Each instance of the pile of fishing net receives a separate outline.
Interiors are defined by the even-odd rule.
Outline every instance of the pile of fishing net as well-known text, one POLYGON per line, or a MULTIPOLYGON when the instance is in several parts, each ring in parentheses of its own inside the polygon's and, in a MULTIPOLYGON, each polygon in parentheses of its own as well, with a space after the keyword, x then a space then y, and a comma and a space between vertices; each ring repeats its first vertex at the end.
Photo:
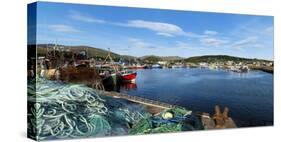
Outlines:
POLYGON ((117 135, 123 135, 128 134, 130 126, 134 124, 143 118, 151 117, 149 113, 145 110, 143 106, 123 100, 107 97, 100 95, 102 92, 80 84, 67 84, 57 81, 52 81, 37 77, 36 79, 28 83, 28 135, 38 140, 55 139, 63 138, 64 139, 69 138, 102 136, 117 135))
POLYGON ((203 128, 202 124, 199 118, 194 115, 193 115, 191 111, 185 109, 185 108, 178 107, 176 108, 170 109, 162 112, 158 115, 156 116, 152 116, 145 118, 143 118, 137 123, 129 130, 129 134, 142 134, 159 133, 174 132, 183 131, 202 130, 203 128))
POLYGON ((134 103, 121 99, 108 97, 101 95, 103 92, 94 89, 81 84, 68 84, 58 81, 52 81, 37 77, 36 79, 28 83, 28 135, 37 140, 77 138, 86 137, 108 136, 117 135, 140 134, 171 132, 194 130, 202 129, 200 121, 189 111, 183 108, 175 108, 166 110, 155 116, 152 116, 143 105, 134 103))

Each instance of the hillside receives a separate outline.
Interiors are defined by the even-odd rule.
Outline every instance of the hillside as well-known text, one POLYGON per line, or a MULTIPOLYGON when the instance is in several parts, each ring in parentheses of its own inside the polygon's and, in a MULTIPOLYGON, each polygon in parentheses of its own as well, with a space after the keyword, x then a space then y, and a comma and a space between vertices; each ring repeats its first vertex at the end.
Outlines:
MULTIPOLYGON (((225 55, 212 55, 198 56, 186 58, 184 58, 177 56, 161 56, 149 55, 141 57, 138 58, 133 56, 127 55, 120 55, 116 53, 112 52, 111 51, 111 56, 115 61, 119 61, 120 59, 124 61, 134 62, 137 61, 142 62, 144 61, 150 63, 155 63, 159 61, 178 62, 183 62, 181 61, 188 62, 197 63, 201 62, 205 62, 209 63, 214 62, 224 62, 228 61, 241 62, 246 62, 251 61, 251 62, 255 61, 272 62, 272 61, 265 60, 259 59, 253 59, 237 57, 225 55)), ((89 58, 93 57, 97 59, 101 59, 101 60, 105 59, 108 54, 108 51, 103 49, 87 46, 76 46, 56 45, 59 47, 63 47, 65 51, 70 51, 77 54, 84 51, 86 52, 89 58)), ((49 50, 53 50, 54 44, 38 44, 37 47, 37 52, 38 56, 45 56, 47 52, 47 48, 49 48, 49 50)))
POLYGON ((169 61, 179 60, 183 60, 184 58, 183 57, 175 56, 165 56, 160 58, 162 58, 162 60, 169 61))
MULTIPOLYGON (((92 57, 104 59, 108 54, 108 51, 101 49, 93 47, 85 46, 73 46, 57 45, 59 47, 63 47, 65 51, 66 50, 69 50, 73 52, 74 53, 79 53, 83 51, 86 51, 88 57, 92 57)), ((37 47, 37 52, 38 56, 45 56, 47 52, 47 46, 51 51, 55 45, 53 44, 48 44, 48 47, 47 44, 38 44, 37 47)), ((111 57, 115 60, 119 60, 121 56, 121 55, 111 52, 111 57)))
POLYGON ((194 63, 205 62, 209 63, 216 62, 224 62, 228 61, 241 62, 256 61, 260 61, 269 62, 271 61, 258 59, 253 59, 237 57, 225 55, 207 55, 205 56, 200 56, 192 57, 184 59, 185 62, 190 62, 194 63))
POLYGON ((148 55, 150 56, 145 56, 138 58, 144 61, 155 62, 162 61, 161 57, 156 56, 152 55, 148 55))
POLYGON ((139 58, 139 59, 144 60, 150 61, 150 62, 165 61, 171 61, 180 60, 184 59, 184 58, 177 56, 162 56, 148 55, 149 56, 144 56, 139 58))

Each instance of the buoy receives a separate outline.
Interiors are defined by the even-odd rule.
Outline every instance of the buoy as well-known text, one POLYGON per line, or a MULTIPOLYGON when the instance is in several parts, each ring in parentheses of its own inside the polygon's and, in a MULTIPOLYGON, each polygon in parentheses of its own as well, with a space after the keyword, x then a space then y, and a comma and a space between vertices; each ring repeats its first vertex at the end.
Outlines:
POLYGON ((166 112, 162 114, 162 118, 165 119, 169 119, 173 118, 173 114, 170 112, 166 112))

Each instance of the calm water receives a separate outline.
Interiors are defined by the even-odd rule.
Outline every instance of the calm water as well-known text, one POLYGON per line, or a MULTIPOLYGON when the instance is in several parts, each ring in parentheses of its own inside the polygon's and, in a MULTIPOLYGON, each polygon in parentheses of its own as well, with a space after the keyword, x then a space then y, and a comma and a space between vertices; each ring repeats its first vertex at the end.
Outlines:
POLYGON ((271 74, 259 71, 251 71, 248 73, 241 74, 222 70, 197 69, 157 69, 137 70, 137 77, 136 84, 125 84, 122 86, 120 91, 131 95, 140 96, 151 99, 161 101, 186 107, 194 111, 207 112, 213 114, 215 105, 217 104, 221 106, 221 110, 225 106, 229 107, 230 111, 230 116, 232 117, 239 127, 271 125, 273 124, 273 75, 271 74))

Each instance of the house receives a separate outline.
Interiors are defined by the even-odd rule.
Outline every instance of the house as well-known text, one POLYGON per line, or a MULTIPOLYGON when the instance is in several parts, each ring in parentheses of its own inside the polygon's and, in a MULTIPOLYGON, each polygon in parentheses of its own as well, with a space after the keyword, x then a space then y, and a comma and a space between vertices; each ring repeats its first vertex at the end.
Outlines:
POLYGON ((228 61, 227 60, 226 65, 230 66, 234 65, 234 61, 228 61))
POLYGON ((167 61, 158 61, 158 64, 162 65, 166 65, 167 63, 167 61))

